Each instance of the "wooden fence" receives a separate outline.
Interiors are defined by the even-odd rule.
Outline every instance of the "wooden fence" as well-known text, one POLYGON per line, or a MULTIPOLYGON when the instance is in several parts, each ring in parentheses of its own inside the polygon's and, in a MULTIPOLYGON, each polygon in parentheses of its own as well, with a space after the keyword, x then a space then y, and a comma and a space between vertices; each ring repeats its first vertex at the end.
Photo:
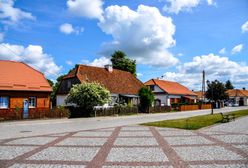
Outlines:
POLYGON ((179 111, 185 111, 198 110, 207 109, 211 109, 211 104, 201 104, 199 105, 182 105, 178 107, 179 111))
POLYGON ((155 107, 150 107, 149 109, 149 113, 159 113, 170 112, 171 111, 171 107, 169 106, 153 106, 155 107))
POLYGON ((136 106, 132 107, 118 107, 102 108, 96 109, 94 110, 94 114, 92 115, 101 116, 109 116, 120 115, 124 115, 137 114, 139 112, 139 108, 136 106))

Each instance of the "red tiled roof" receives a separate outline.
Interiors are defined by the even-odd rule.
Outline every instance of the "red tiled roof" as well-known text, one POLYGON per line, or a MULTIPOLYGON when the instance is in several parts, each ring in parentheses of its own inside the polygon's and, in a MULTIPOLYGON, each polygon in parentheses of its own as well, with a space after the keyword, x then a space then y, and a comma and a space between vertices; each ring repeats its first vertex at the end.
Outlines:
POLYGON ((193 92, 189 90, 189 89, 182 85, 176 82, 161 80, 156 79, 152 79, 150 80, 146 82, 145 81, 145 85, 156 85, 169 94, 180 95, 185 95, 198 96, 193 92))
POLYGON ((90 66, 84 65, 79 65, 74 69, 66 75, 63 79, 71 78, 73 77, 77 77, 81 82, 92 82, 94 81, 100 83, 108 89, 111 93, 122 94, 138 94, 139 89, 145 85, 130 73, 125 71, 115 69, 111 72, 104 68, 90 66))
POLYGON ((248 97, 248 90, 244 90, 234 89, 229 89, 231 90, 227 90, 226 93, 227 93, 229 97, 248 97))
MULTIPOLYGON (((194 91, 194 92, 197 96, 197 98, 203 98, 203 92, 201 91, 194 91)), ((205 94, 205 93, 204 92, 204 94, 205 94)))
POLYGON ((0 90, 22 91, 46 91, 50 92, 53 91, 43 74, 24 63, 20 62, 10 61, 0 60, 0 90))

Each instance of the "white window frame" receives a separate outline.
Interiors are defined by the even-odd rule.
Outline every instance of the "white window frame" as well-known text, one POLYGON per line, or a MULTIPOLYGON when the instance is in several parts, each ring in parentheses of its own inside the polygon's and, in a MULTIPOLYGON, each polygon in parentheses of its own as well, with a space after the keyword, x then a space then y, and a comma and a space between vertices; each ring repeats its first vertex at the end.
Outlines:
POLYGON ((29 108, 36 108, 36 97, 29 97, 29 108), (32 102, 34 104, 31 104, 31 100, 35 100, 32 102))
POLYGON ((1 98, 6 98, 7 100, 7 106, 5 105, 6 106, 2 106, 3 103, 0 101, 0 109, 8 109, 9 107, 9 97, 7 96, 0 96, 0 100, 1 98))

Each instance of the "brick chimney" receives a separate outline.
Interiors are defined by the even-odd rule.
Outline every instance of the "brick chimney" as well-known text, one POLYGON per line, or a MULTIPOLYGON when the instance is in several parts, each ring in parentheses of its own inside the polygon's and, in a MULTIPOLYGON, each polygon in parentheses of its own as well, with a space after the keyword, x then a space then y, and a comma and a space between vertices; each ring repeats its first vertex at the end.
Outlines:
POLYGON ((108 64, 104 66, 107 71, 112 72, 113 70, 113 68, 111 64, 108 64))

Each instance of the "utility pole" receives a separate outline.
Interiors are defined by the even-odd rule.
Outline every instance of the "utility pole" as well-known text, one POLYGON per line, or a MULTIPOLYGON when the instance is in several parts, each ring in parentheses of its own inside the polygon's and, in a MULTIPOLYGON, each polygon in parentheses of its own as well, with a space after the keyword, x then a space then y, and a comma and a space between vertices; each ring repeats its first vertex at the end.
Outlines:
POLYGON ((205 103, 205 72, 203 69, 202 74, 202 93, 203 103, 205 103))

